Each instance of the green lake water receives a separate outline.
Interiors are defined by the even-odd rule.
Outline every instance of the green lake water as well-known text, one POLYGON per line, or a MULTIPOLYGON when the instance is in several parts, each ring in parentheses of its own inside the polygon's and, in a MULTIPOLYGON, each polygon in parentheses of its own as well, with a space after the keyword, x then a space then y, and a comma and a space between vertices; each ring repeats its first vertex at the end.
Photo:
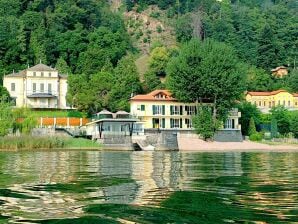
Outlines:
POLYGON ((44 152, 0 153, 0 223, 154 223, 219 223, 253 223, 257 224, 278 223, 298 223, 298 153, 290 152, 274 152, 260 153, 246 152, 207 153, 153 152, 108 152, 86 151, 65 151, 63 152, 44 152))

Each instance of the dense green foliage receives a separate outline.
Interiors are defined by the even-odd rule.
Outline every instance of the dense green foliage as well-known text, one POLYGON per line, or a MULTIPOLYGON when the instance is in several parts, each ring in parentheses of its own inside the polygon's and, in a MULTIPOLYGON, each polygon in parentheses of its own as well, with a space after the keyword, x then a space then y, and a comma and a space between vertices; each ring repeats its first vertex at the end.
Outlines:
POLYGON ((227 43, 235 48, 238 55, 242 60, 252 65, 265 69, 267 72, 274 67, 284 64, 289 64, 293 69, 295 56, 297 61, 298 47, 297 41, 298 31, 298 19, 297 14, 298 4, 296 0, 280 1, 276 1, 270 0, 266 1, 260 0, 225 0, 221 1, 211 0, 138 0, 134 1, 126 0, 127 7, 130 11, 133 6, 137 5, 139 9, 144 9, 146 6, 155 4, 168 11, 168 16, 173 17, 174 21, 173 24, 176 24, 176 37, 178 41, 188 41, 193 37, 198 37, 198 33, 202 38, 212 38, 218 41, 227 43))
POLYGON ((240 66, 238 58, 234 55, 234 50, 224 44, 210 40, 206 40, 202 42, 196 39, 193 39, 182 47, 178 56, 171 59, 167 68, 167 75, 168 87, 173 93, 176 98, 184 102, 200 102, 204 100, 207 100, 212 103, 213 109, 213 115, 214 119, 221 119, 225 117, 230 109, 235 105, 236 101, 240 99, 245 89, 245 76, 243 71, 240 66))
POLYGON ((130 42, 122 18, 117 14, 111 12, 107 1, 83 0, 78 1, 70 0, 59 0, 55 1, 39 0, 32 1, 8 0, 0 0, 0 72, 1 76, 10 72, 26 68, 27 64, 32 65, 42 60, 43 63, 54 66, 57 64, 61 71, 67 73, 84 73, 82 72, 94 73, 98 72, 105 63, 106 60, 110 60, 114 66, 130 47, 130 42))
POLYGON ((248 135, 250 136, 256 133, 257 133, 255 124, 254 119, 255 118, 251 117, 249 122, 248 135))
POLYGON ((4 136, 9 133, 10 129, 14 128, 13 127, 14 122, 13 115, 10 105, 5 98, 0 98, 0 136, 4 136))
POLYGON ((194 127, 197 134, 198 134, 205 140, 212 138, 215 132, 219 126, 218 127, 218 122, 214 122, 211 109, 207 107, 201 107, 198 112, 192 119, 193 127, 194 127))
POLYGON ((283 135, 289 133, 290 131, 290 119, 288 111, 282 106, 278 106, 271 109, 272 119, 276 119, 277 122, 278 132, 283 135))
POLYGON ((132 56, 126 56, 119 61, 115 69, 108 66, 101 71, 90 76, 85 74, 79 75, 70 75, 68 81, 69 85, 67 98, 69 102, 80 110, 92 113, 97 112, 105 108, 112 111, 123 110, 129 111, 129 100, 132 94, 137 94, 142 92, 142 89, 134 60, 132 56))
POLYGON ((294 135, 297 139, 298 137, 298 112, 294 113, 293 113, 290 120, 290 130, 294 135))
POLYGON ((239 121, 241 125, 241 128, 242 134, 246 136, 249 135, 249 126, 251 118, 253 118, 254 122, 256 125, 260 123, 261 113, 259 109, 255 105, 248 102, 243 102, 237 105, 237 106, 239 110, 241 113, 241 117, 239 121))

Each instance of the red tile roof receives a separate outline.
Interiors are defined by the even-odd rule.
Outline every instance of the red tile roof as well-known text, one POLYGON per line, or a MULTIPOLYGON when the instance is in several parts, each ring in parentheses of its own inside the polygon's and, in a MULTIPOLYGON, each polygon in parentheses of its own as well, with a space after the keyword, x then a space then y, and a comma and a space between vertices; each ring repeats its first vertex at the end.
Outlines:
POLYGON ((131 98, 132 101, 177 101, 176 99, 172 97, 172 93, 167 90, 155 90, 147 94, 141 95, 137 95, 131 98), (164 98, 156 98, 157 94, 158 95, 160 94, 164 96, 164 98))
MULTIPOLYGON (((288 92, 285 90, 275 90, 277 91, 267 92, 253 92, 251 91, 247 92, 247 96, 249 93, 249 95, 254 96, 272 96, 282 92, 288 92)), ((298 96, 298 93, 294 93, 292 94, 294 97, 298 96)))

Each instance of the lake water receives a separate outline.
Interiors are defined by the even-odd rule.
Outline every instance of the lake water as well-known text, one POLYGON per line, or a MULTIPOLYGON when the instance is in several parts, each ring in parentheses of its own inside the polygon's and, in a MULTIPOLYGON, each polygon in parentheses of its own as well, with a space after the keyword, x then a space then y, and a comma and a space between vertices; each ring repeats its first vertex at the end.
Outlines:
POLYGON ((257 224, 274 223, 298 223, 298 153, 291 152, 277 153, 242 153, 238 152, 216 153, 144 152, 107 152, 85 151, 67 151, 65 152, 44 152, 0 153, 0 223, 145 223, 208 223, 212 224, 229 223, 253 223, 257 224))

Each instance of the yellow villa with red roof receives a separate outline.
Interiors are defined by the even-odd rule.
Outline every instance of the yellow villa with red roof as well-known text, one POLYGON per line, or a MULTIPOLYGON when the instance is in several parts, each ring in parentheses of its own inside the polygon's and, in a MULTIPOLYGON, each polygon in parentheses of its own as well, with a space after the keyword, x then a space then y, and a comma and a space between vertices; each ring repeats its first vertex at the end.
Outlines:
MULTIPOLYGON (((192 117, 196 112, 196 103, 186 103, 180 102, 172 96, 171 92, 167 90, 155 90, 145 95, 137 95, 131 98, 130 103, 130 108, 131 114, 139 119, 143 122, 145 129, 154 129, 156 128, 161 129, 192 130, 192 117)), ((241 113, 236 109, 235 109, 230 112, 229 116, 224 125, 223 129, 228 130, 240 130, 241 128, 238 121, 241 113)))
POLYGON ((286 109, 291 110, 298 110, 298 93, 290 93, 285 90, 276 90, 278 91, 266 92, 247 92, 246 97, 246 101, 256 105, 263 113, 268 113, 272 107, 278 106, 281 105, 285 107, 286 109))

